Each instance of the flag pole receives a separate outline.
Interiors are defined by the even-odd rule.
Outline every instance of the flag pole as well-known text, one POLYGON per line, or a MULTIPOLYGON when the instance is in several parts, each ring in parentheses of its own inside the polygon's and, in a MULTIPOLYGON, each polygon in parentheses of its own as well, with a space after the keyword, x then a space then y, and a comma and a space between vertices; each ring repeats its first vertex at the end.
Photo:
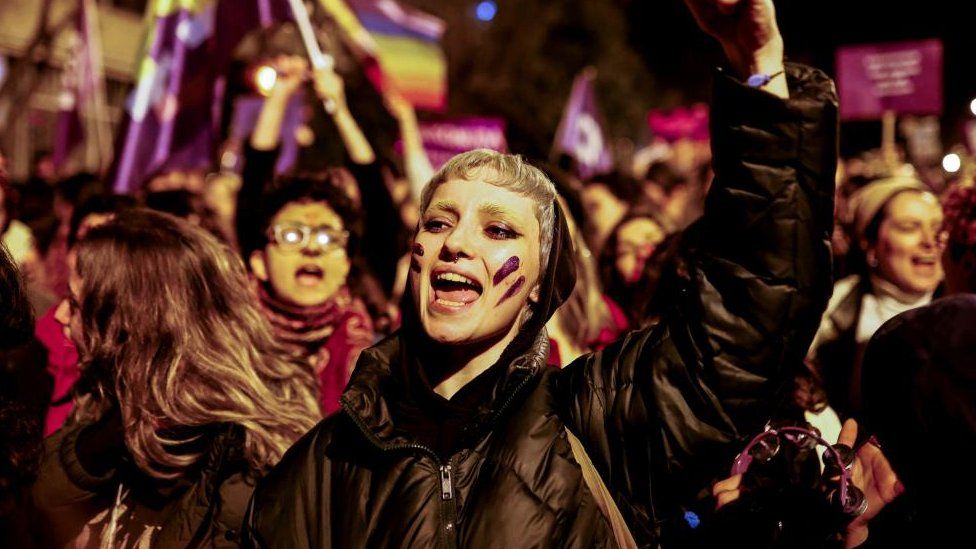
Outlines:
MULTIPOLYGON (((289 6, 298 28, 312 67, 316 70, 332 70, 335 64, 333 56, 323 53, 315 35, 307 8, 301 0, 288 0, 289 6)), ((335 113, 337 107, 333 99, 327 99, 322 102, 327 113, 331 114, 335 113)))
POLYGON ((89 59, 93 90, 91 107, 93 112, 95 134, 99 159, 99 173, 104 175, 109 167, 113 154, 111 138, 111 122, 108 115, 104 76, 98 8, 97 4, 92 0, 81 0, 83 5, 79 5, 79 9, 84 9, 85 19, 85 32, 89 41, 87 51, 89 59))

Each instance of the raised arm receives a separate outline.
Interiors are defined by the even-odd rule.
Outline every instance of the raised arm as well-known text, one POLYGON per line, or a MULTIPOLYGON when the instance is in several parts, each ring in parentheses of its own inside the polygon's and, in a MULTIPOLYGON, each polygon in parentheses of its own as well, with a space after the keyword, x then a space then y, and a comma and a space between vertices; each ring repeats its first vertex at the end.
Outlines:
POLYGON ((397 120, 403 145, 403 151, 402 155, 404 168, 410 187, 411 194, 415 203, 420 204, 422 189, 433 175, 434 171, 423 145, 415 110, 412 104, 398 91, 391 86, 384 92, 384 97, 387 107, 397 120))
POLYGON ((331 101, 334 106, 330 113, 335 124, 351 161, 356 164, 363 165, 373 163, 376 158, 375 152, 348 107, 346 100, 344 82, 342 78, 331 67, 314 70, 314 81, 316 93, 324 101, 331 101))
POLYGON ((760 65, 775 71, 762 89, 742 84, 740 75, 717 74, 711 116, 715 179, 706 201, 704 217, 685 231, 683 254, 687 276, 682 277, 658 326, 628 336, 596 354, 581 358, 560 372, 559 397, 565 398, 567 423, 577 431, 634 529, 649 531, 656 512, 668 512, 652 501, 650 485, 665 474, 674 499, 686 502, 696 490, 707 487, 712 475, 724 475, 740 439, 760 427, 775 406, 777 392, 800 364, 829 294, 833 183, 836 160, 836 101, 830 79, 814 69, 790 65, 786 74, 775 75, 782 63, 782 45, 770 0, 686 0, 705 29, 734 41, 722 45, 743 72, 760 65), (787 90, 769 89, 777 78, 790 85, 787 90), (778 51, 778 64, 765 57, 770 50, 778 51))
POLYGON ((252 242, 257 237, 254 233, 258 221, 254 219, 265 189, 273 180, 280 147, 282 126, 288 104, 308 78, 308 62, 300 56, 279 56, 273 61, 277 76, 269 95, 263 103, 254 128, 244 148, 240 190, 237 194, 235 226, 239 243, 252 242))

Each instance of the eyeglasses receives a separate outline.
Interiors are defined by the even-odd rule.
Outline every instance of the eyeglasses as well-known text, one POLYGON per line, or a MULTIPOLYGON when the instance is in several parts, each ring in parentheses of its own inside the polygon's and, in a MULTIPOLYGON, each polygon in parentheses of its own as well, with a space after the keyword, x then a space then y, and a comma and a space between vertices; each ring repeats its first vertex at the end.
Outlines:
POLYGON ((346 247, 350 235, 347 231, 328 226, 311 227, 306 225, 291 223, 280 223, 273 226, 268 236, 283 250, 292 251, 307 248, 313 242, 319 247, 326 250, 346 247))

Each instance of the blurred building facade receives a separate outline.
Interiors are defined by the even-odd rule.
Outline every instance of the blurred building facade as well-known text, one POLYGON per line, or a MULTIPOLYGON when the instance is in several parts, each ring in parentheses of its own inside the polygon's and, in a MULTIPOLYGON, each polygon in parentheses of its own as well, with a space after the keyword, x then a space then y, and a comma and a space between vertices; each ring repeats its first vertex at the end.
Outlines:
MULTIPOLYGON (((16 180, 29 176, 35 160, 51 152, 56 117, 59 107, 63 68, 73 52, 71 45, 77 33, 74 22, 80 0, 3 0, 0 4, 0 61, 4 68, 0 77, 0 149, 7 158, 11 177, 16 180)), ((132 81, 143 39, 145 0, 93 0, 98 12, 98 32, 102 46, 107 106, 105 117, 113 135, 125 104, 128 88, 132 81)), ((74 171, 78 169, 97 170, 99 164, 97 141, 87 138, 70 159, 65 171, 74 171)), ((98 121, 85 120, 86 128, 98 121)))

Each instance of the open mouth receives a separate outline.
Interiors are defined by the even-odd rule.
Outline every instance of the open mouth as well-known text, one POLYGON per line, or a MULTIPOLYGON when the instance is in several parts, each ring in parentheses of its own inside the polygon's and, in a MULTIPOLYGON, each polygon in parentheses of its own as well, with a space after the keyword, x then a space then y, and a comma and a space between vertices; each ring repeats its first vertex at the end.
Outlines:
POLYGON ((295 277, 298 284, 302 286, 314 286, 322 282, 325 276, 324 270, 322 268, 315 265, 303 265, 296 270, 295 277))
POLYGON ((439 272, 432 275, 431 283, 434 295, 434 301, 443 306, 456 308, 465 306, 477 300, 483 292, 483 286, 475 280, 460 274, 451 272, 439 272))
POLYGON ((934 266, 937 264, 938 258, 934 256, 913 256, 911 260, 913 265, 920 266, 934 266))

